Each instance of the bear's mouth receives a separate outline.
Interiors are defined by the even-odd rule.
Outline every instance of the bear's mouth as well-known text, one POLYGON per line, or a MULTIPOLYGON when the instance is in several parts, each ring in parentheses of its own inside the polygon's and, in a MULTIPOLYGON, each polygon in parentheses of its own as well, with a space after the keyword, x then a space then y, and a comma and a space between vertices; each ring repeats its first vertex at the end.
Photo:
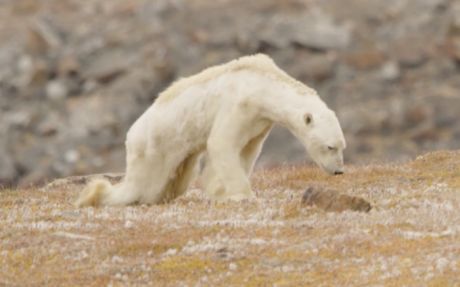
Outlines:
POLYGON ((343 168, 339 169, 332 169, 328 168, 325 166, 321 164, 320 165, 321 169, 322 169, 327 173, 330 175, 342 175, 344 172, 343 168))

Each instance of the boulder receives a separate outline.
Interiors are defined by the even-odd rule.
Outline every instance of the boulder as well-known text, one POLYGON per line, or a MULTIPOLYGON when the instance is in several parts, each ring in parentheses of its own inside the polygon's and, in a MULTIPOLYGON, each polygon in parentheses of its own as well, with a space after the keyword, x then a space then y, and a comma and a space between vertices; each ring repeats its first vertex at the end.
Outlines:
POLYGON ((371 204, 367 201, 362 198, 339 193, 338 191, 329 189, 325 189, 320 187, 309 187, 305 192, 302 197, 302 204, 308 206, 315 206, 326 211, 339 212, 345 211, 347 210, 363 212, 369 212, 372 208, 371 204))

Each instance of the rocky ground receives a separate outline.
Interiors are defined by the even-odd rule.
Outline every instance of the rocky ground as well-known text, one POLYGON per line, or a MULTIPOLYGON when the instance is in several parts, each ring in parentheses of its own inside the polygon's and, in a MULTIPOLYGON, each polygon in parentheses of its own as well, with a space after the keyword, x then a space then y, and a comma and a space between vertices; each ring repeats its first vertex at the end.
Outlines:
POLYGON ((45 187, 1 191, 0 204, 0 285, 11 286, 460 286, 460 195, 460 152, 438 152, 425 155, 405 164, 389 165, 350 166, 345 175, 332 177, 315 168, 296 166, 258 170, 251 179, 258 198, 240 203, 212 203, 205 198, 198 184, 183 196, 168 204, 148 206, 86 208, 78 209, 72 206, 83 181, 72 179, 61 180, 45 187), (306 187, 313 185, 363 198, 373 204, 370 212, 327 212, 313 205, 300 204, 306 187))
MULTIPOLYGON (((210 65, 223 62, 242 55, 261 52, 271 55, 280 66, 295 77, 317 89, 324 100, 337 111, 348 141, 347 162, 352 163, 404 160, 426 150, 459 148, 460 136, 459 116, 460 2, 452 0, 391 0, 387 1, 333 0, 329 1, 297 0, 228 1, 140 0, 0 0, 0 184, 26 184, 69 175, 122 170, 124 165, 123 141, 127 128, 151 103, 159 92, 178 77, 192 74, 210 65)), ((303 148, 284 130, 276 128, 268 142, 259 164, 269 166, 285 161, 303 161, 303 148)))

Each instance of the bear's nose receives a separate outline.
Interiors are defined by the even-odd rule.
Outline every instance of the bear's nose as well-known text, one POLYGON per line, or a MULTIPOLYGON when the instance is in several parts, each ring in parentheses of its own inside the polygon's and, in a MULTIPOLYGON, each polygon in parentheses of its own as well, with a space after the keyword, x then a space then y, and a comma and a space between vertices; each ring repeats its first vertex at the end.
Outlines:
POLYGON ((333 173, 336 175, 340 175, 344 173, 342 170, 337 170, 333 173))

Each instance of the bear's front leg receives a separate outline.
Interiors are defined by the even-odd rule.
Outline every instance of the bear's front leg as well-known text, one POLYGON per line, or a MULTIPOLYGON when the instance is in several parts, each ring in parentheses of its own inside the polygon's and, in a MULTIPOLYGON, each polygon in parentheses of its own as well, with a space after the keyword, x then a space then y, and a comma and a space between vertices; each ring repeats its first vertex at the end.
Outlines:
POLYGON ((249 179, 247 177, 244 169, 241 165, 239 156, 239 152, 229 147, 225 147, 219 146, 219 148, 213 148, 215 147, 208 148, 208 154, 209 158, 207 164, 210 164, 214 175, 208 180, 212 181, 207 184, 207 193, 214 199, 218 201, 233 200, 238 201, 256 197, 250 187, 249 179))
POLYGON ((230 121, 222 121, 215 124, 207 143, 207 149, 208 157, 207 164, 210 164, 211 172, 208 176, 213 177, 206 180, 210 181, 207 185, 207 193, 217 200, 221 201, 230 199, 237 201, 256 197, 250 187, 250 183, 247 174, 240 158, 240 154, 245 142, 245 137, 242 133, 241 126, 235 126, 235 121, 228 120, 230 121))

